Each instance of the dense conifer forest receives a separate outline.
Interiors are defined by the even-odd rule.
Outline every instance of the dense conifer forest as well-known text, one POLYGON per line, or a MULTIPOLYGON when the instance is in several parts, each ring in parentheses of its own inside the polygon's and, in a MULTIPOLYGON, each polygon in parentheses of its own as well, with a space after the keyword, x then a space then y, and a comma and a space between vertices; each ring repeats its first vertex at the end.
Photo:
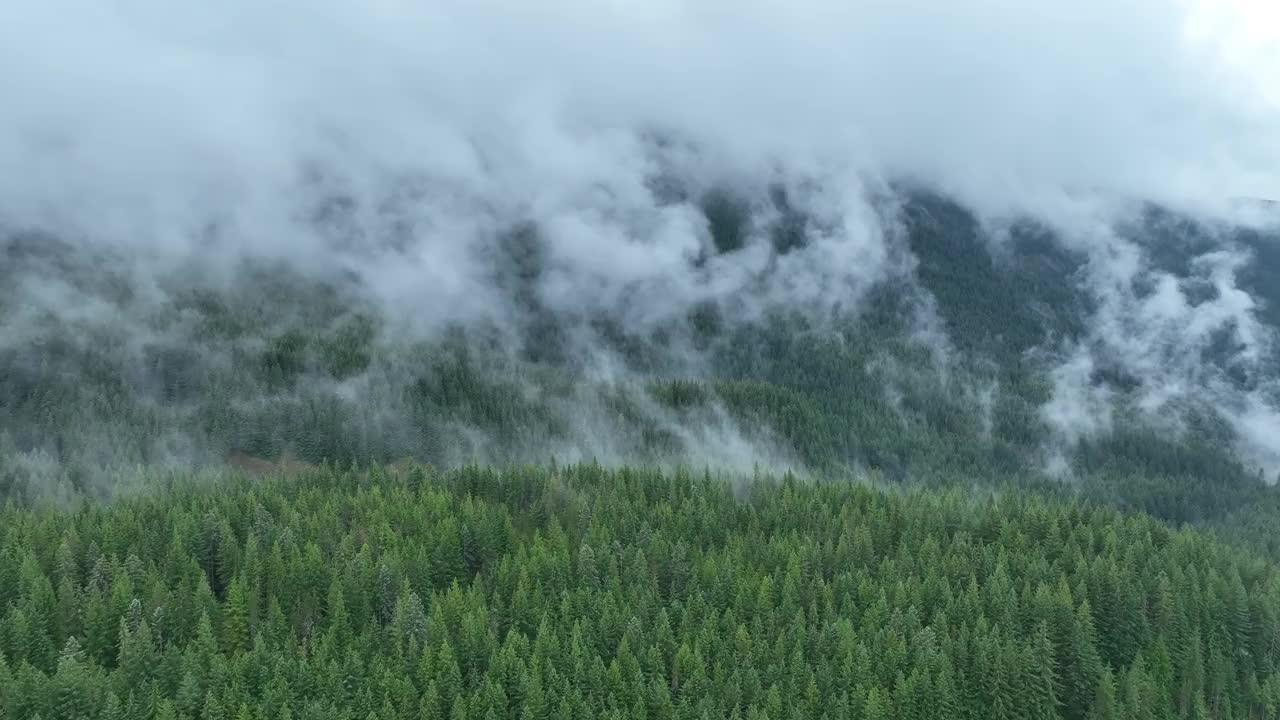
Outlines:
POLYGON ((1033 495, 927 490, 892 491, 855 482, 806 482, 791 476, 726 477, 589 465, 438 471, 417 465, 355 469, 317 468, 266 477, 159 478, 151 493, 77 510, 6 508, 0 515, 0 718, 525 718, 690 718, 974 718, 1270 718, 1280 716, 1280 573, 1275 564, 1189 529, 1087 503, 1044 500, 1033 495))
POLYGON ((1280 720, 1280 202, 1280 18, 1273 0, 376 0, 0 0, 0 720, 1280 720))
MULTIPOLYGON (((820 306, 769 298, 769 280, 635 325, 607 307, 579 317, 543 304, 547 243, 536 226, 515 227, 497 242, 490 281, 514 321, 452 322, 429 333, 410 333, 362 279, 304 272, 278 262, 247 258, 222 286, 181 271, 141 281, 127 262, 33 234, 4 236, 0 314, 15 332, 0 344, 0 719, 274 720, 278 718, 617 719, 640 720, 1280 718, 1280 494, 1273 482, 1275 437, 1249 432, 1278 402, 1274 319, 1273 237, 1212 227, 1149 208, 1115 233, 1147 262, 1117 306, 1089 280, 1093 261, 1048 227, 1025 219, 997 229, 941 195, 916 192, 895 206, 901 267, 843 301, 820 306), (1164 307, 1171 296, 1195 324, 1211 317, 1213 333, 1190 337, 1177 322, 1146 338, 1137 359, 1105 329, 1164 307), (1236 313, 1232 292, 1257 301, 1236 313)), ((779 191, 767 196, 769 214, 724 190, 695 199, 708 225, 707 264, 764 246, 777 265, 808 251, 820 229, 779 191)))

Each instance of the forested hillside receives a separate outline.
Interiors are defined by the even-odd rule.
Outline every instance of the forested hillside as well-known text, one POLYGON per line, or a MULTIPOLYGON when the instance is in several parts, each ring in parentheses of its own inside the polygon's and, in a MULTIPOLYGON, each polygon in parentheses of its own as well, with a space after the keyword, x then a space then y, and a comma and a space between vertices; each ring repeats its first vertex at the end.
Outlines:
MULTIPOLYGON (((197 264, 156 269, 122 251, 90 251, 47 235, 4 234, 0 310, 11 330, 0 346, 0 494, 23 502, 45 497, 109 497, 116 483, 141 467, 218 467, 234 456, 345 464, 413 460, 437 464, 590 461, 868 475, 893 483, 1031 485, 1061 482, 1094 498, 1178 522, 1213 523, 1246 509, 1275 505, 1271 484, 1280 468, 1280 379, 1274 317, 1277 238, 1260 230, 1214 225, 1151 207, 1114 222, 1100 239, 1083 239, 1030 217, 992 222, 935 193, 903 190, 883 211, 887 271, 870 283, 816 274, 827 229, 780 187, 761 195, 675 190, 663 202, 691 205, 705 224, 707 244, 688 270, 709 283, 755 254, 768 259, 759 277, 718 295, 651 301, 652 318, 643 304, 554 307, 548 297, 559 277, 549 233, 530 223, 509 229, 480 255, 498 315, 465 318, 442 311, 444 326, 428 331, 410 325, 419 314, 406 303, 385 304, 376 275, 320 273, 300 262, 245 256, 226 277, 197 264), (804 282, 836 282, 804 301, 804 282), (1112 277, 1119 256, 1137 264, 1112 277)), ((334 201, 316 230, 335 233, 357 209, 334 201)))
POLYGON ((787 0, 262 2, 258 0, 0 2, 0 720, 1280 720, 1280 203, 1280 87, 1280 16, 1263 0, 787 0))
POLYGON ((177 475, 151 494, 78 511, 5 509, 0 515, 0 717, 9 718, 589 718, 744 718, 974 718, 1280 718, 1280 571, 1272 564, 1185 529, 1095 506, 959 492, 892 492, 856 483, 810 483, 791 478, 705 477, 588 465, 499 471, 474 467, 441 474, 420 466, 349 471, 318 469, 273 479, 225 478, 208 485, 177 475))
MULTIPOLYGON (((682 272, 713 286, 756 261, 760 272, 721 292, 671 298, 640 280, 566 306, 553 300, 564 275, 550 231, 528 223, 505 229, 479 255, 489 299, 475 311, 419 312, 382 293, 379 274, 318 270, 295 258, 240 257, 225 270, 78 246, 38 232, 4 234, 0 292, 0 509, 0 718, 630 718, 1280 718, 1280 492, 1275 487, 1280 399, 1273 283, 1276 239, 1263 230, 1204 222, 1145 205, 1086 238, 1036 217, 986 218, 936 193, 900 189, 881 209, 883 255, 874 278, 828 262, 831 228, 780 187, 758 194, 674 187, 663 202, 697 210, 707 242, 682 272)), ((336 202, 316 230, 333 231, 354 208, 336 202)))

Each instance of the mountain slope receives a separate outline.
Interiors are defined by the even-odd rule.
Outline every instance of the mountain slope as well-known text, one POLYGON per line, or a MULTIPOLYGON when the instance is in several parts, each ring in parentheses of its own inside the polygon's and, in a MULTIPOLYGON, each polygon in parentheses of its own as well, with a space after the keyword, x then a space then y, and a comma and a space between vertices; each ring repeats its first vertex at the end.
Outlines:
MULTIPOLYGON (((241 258, 230 275, 105 246, 97 249, 35 233, 6 234, 0 310, 8 328, 0 354, 0 488, 19 499, 53 492, 107 494, 121 471, 140 465, 215 466, 234 454, 349 463, 412 458, 447 466, 469 461, 583 460, 809 469, 825 473, 872 472, 890 481, 1030 483, 1065 475, 1089 495, 1177 520, 1211 521, 1268 496, 1279 446, 1269 429, 1280 426, 1274 286, 1279 242, 1264 230, 1211 224, 1149 206, 1094 228, 1027 216, 984 220, 951 199, 914 189, 881 201, 880 245, 838 237, 820 214, 808 213, 781 187, 754 195, 726 188, 704 193, 674 189, 664 202, 698 211, 706 224, 706 244, 684 270, 708 285, 698 296, 659 299, 645 283, 601 276, 603 295, 569 306, 556 299, 566 270, 546 229, 527 223, 500 235, 476 257, 495 296, 469 313, 411 306, 412 293, 393 294, 372 265, 339 271, 296 258, 241 258), (876 249, 878 277, 868 284, 851 253, 876 249), (836 252, 851 265, 820 268, 836 252), (413 329, 424 316, 440 329, 413 329)), ((358 208, 340 202, 317 220, 317 231, 346 238, 358 208)))

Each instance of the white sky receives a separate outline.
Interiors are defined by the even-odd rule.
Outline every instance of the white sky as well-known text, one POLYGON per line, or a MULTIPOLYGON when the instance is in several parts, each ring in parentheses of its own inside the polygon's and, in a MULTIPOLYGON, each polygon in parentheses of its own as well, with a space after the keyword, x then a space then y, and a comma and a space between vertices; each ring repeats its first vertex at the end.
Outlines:
POLYGON ((560 204, 598 185, 634 192, 646 168, 633 139, 657 127, 693 141, 723 165, 758 172, 782 164, 799 174, 837 167, 924 178, 990 202, 1006 202, 1029 189, 1086 188, 1188 202, 1232 195, 1280 197, 1280 61, 1276 4, 1255 0, 547 0, 220 0, 14 0, 0 3, 0 222, 74 221, 124 231, 258 204, 266 224, 304 165, 326 167, 357 187, 377 187, 386 171, 432 176, 465 195, 539 206, 560 204))
POLYGON ((1191 35, 1196 41, 1213 43, 1217 46, 1225 61, 1237 70, 1252 78, 1261 94, 1274 105, 1280 106, 1280 0, 1201 0, 1193 11, 1189 26, 1191 35))

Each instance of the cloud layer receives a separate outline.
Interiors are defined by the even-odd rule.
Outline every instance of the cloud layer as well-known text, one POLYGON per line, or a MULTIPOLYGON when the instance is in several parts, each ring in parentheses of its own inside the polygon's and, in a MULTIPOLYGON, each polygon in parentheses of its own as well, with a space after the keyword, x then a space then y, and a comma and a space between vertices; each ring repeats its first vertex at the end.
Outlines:
MULTIPOLYGON (((1176 277, 1151 272, 1145 252, 1113 235, 1113 219, 1139 197, 1202 213, 1223 214, 1234 197, 1280 196, 1280 107, 1259 87, 1258 72, 1196 33, 1200 7, 1179 0, 931 1, 559 0, 531 3, 508 0, 285 0, 267 5, 251 2, 21 0, 0 6, 0 230, 48 232, 125 270, 140 293, 164 296, 176 275, 230 287, 246 254, 286 260, 294 270, 330 277, 356 276, 402 331, 425 336, 453 322, 484 321, 512 334, 549 312, 583 333, 598 312, 642 331, 711 301, 749 319, 771 304, 819 308, 854 305, 878 280, 908 275, 912 264, 897 238, 891 186, 909 180, 955 195, 986 218, 1036 214, 1092 259, 1080 282, 1100 303, 1092 335, 1055 376, 1069 387, 1087 387, 1094 364, 1114 355, 1172 397, 1220 382, 1194 362, 1171 364, 1172 346, 1203 347, 1222 326, 1257 333, 1253 300, 1236 287, 1237 254, 1206 255, 1194 271, 1219 293, 1210 303, 1191 304, 1176 277), (744 217, 731 251, 724 251, 702 207, 713 192, 725 192, 744 217), (800 216, 805 246, 781 250, 769 233, 800 216)), ((52 313, 90 322, 112 312, 82 286, 23 290, 10 319, 52 313)), ((1233 396, 1241 429, 1261 438, 1277 417, 1265 397, 1233 396)), ((1099 421, 1096 408, 1060 397, 1049 416, 1099 421)), ((593 372, 607 380, 613 372, 609 355, 588 353, 593 372)), ((1244 340, 1249 353, 1268 342, 1257 334, 1244 340)))
POLYGON ((305 190, 311 170, 362 194, 399 175, 502 211, 545 211, 592 201, 604 190, 619 207, 646 200, 640 180, 651 170, 639 139, 649 133, 673 133, 697 143, 708 172, 760 174, 780 165, 800 175, 849 172, 916 176, 1005 202, 1016 188, 1101 189, 1145 196, 1259 195, 1274 192, 1280 169, 1277 114, 1232 67, 1187 33, 1191 8, 1175 0, 1096 0, 1035 4, 1003 0, 945 4, 922 0, 795 3, 559 0, 531 5, 508 0, 250 3, 50 0, 7 4, 0 14, 0 85, 6 88, 6 112, 0 123, 0 209, 10 221, 50 220, 90 224, 99 233, 132 237, 166 233, 176 223, 202 223, 225 214, 245 222, 247 231, 283 242, 290 221, 279 202, 305 190))

